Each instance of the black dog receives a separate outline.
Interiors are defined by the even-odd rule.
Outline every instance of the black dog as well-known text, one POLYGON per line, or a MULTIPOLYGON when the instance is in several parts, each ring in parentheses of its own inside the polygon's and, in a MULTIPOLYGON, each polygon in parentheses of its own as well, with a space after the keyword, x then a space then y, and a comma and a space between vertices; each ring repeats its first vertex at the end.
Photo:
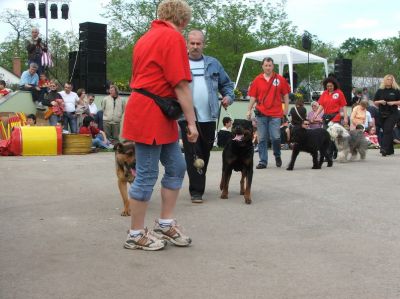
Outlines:
POLYGON ((324 158, 326 158, 328 162, 328 167, 332 167, 332 157, 328 155, 327 151, 330 145, 331 141, 329 133, 324 129, 320 128, 312 129, 308 129, 299 126, 294 128, 293 126, 290 139, 293 145, 291 160, 286 170, 293 170, 296 159, 300 151, 311 153, 313 161, 313 165, 312 169, 320 169, 324 161, 324 158), (319 153, 319 162, 318 159, 318 151, 319 153))
POLYGON ((232 138, 225 146, 222 155, 223 159, 222 176, 220 184, 220 189, 222 192, 220 197, 223 199, 228 199, 228 191, 230 178, 233 170, 242 172, 240 184, 240 194, 244 196, 246 205, 251 203, 251 186, 253 174, 253 161, 254 151, 252 142, 253 134, 253 129, 252 122, 244 119, 238 119, 233 121, 232 130, 232 138))

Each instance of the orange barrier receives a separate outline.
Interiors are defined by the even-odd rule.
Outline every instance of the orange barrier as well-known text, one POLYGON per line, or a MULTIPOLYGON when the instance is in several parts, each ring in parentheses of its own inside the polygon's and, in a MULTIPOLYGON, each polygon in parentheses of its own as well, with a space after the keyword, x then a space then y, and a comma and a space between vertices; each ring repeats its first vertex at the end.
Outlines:
POLYGON ((39 156, 62 155, 62 128, 59 126, 24 126, 22 127, 14 127, 11 133, 11 144, 9 149, 11 153, 15 155, 30 156, 39 156))

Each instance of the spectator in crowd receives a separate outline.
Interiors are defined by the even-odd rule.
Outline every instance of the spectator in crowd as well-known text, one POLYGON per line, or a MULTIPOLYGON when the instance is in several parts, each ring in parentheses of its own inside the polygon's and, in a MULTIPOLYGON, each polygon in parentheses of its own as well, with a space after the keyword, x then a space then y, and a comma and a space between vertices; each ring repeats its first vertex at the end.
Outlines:
POLYGON ((361 90, 357 90, 355 93, 355 94, 352 98, 351 104, 354 108, 355 105, 358 105, 362 98, 362 92, 361 90))
POLYGON ((376 128, 373 126, 372 126, 365 130, 364 135, 368 141, 368 144, 369 146, 377 149, 380 148, 380 147, 377 134, 376 133, 376 128))
POLYGON ((218 147, 225 147, 225 146, 232 137, 231 129, 232 125, 232 119, 229 117, 224 117, 222 121, 223 121, 223 126, 219 131, 217 135, 217 143, 218 147))
POLYGON ((304 100, 300 98, 296 100, 294 108, 293 106, 289 112, 290 117, 291 115, 291 122, 292 126, 294 126, 301 127, 301 126, 306 118, 307 116, 307 111, 305 107, 304 106, 304 100))
POLYGON ((4 80, 0 80, 0 99, 10 93, 10 90, 6 88, 6 82, 4 80))
POLYGON ((79 101, 79 97, 76 93, 72 91, 73 87, 71 82, 66 82, 64 85, 64 90, 60 92, 60 94, 64 102, 65 108, 65 110, 63 114, 63 124, 65 132, 70 130, 70 133, 76 133, 78 132, 77 121, 76 111, 76 107, 79 101))
POLYGON ((89 112, 91 117, 92 116, 93 117, 99 129, 103 131, 103 120, 102 115, 103 115, 101 110, 99 111, 95 102, 95 95, 91 93, 90 92, 87 96, 88 102, 89 112))
POLYGON ((324 113, 324 112, 323 108, 317 115, 316 113, 318 110, 319 104, 317 101, 313 101, 311 104, 311 106, 312 110, 308 113, 307 118, 308 119, 310 124, 309 127, 311 129, 318 128, 322 128, 323 124, 323 120, 322 117, 324 113))
POLYGON ((58 89, 59 86, 56 80, 50 80, 49 85, 49 90, 44 101, 44 105, 49 107, 48 108, 53 112, 49 118, 49 125, 54 126, 58 124, 62 123, 62 120, 65 108, 64 106, 64 102, 62 96, 59 94, 58 89))
MULTIPOLYGON (((166 117, 154 101, 141 93, 133 91, 127 104, 126 111, 124 118, 123 138, 134 141, 136 153, 136 177, 129 190, 131 221, 131 227, 124 245, 128 249, 158 250, 164 248, 167 240, 178 246, 187 246, 191 245, 191 239, 183 233, 174 218, 175 205, 183 182, 186 166, 179 146, 177 122, 166 117), (160 218, 156 220, 153 232, 149 233, 145 227, 145 217, 154 186, 158 178, 160 160, 166 171, 161 181, 161 209, 160 218)), ((182 131, 182 135, 186 133, 190 142, 195 143, 198 136, 189 82, 192 78, 190 71, 184 39, 181 33, 188 24, 191 18, 191 9, 185 1, 179 0, 164 0, 158 5, 157 14, 159 19, 152 22, 150 30, 146 33, 135 43, 132 62, 133 68, 130 86, 134 89, 144 89, 163 97, 175 97, 182 108, 188 126, 182 131)))
POLYGON ((35 126, 36 124, 36 116, 33 114, 29 114, 26 119, 26 125, 29 126, 35 126))
MULTIPOLYGON (((292 74, 293 78, 293 92, 295 92, 297 88, 298 84, 298 75, 295 69, 295 66, 293 66, 293 70, 292 74)), ((290 87, 290 77, 289 70, 286 70, 286 71, 283 77, 284 77, 289 85, 290 87)))
POLYGON ((39 81, 38 85, 40 89, 39 100, 39 108, 43 109, 44 108, 44 99, 48 91, 49 86, 50 82, 47 77, 45 73, 44 72, 39 75, 39 81))
POLYGON ((376 133, 378 137, 379 143, 380 144, 381 144, 383 136, 383 131, 380 118, 379 110, 372 100, 371 102, 370 100, 368 105, 367 110, 370 114, 372 119, 372 122, 375 127, 376 133))
POLYGON ((367 87, 363 87, 362 92, 362 97, 361 95, 362 99, 364 99, 369 100, 370 96, 369 97, 369 92, 367 87))
POLYGON ((37 69, 35 70, 39 76, 43 72, 42 63, 42 54, 43 52, 47 52, 47 48, 46 46, 39 35, 39 29, 35 27, 33 27, 31 33, 31 38, 25 41, 26 48, 28 53, 28 65, 32 64, 30 63, 34 63, 37 65, 37 69))
POLYGON ((89 113, 89 106, 87 98, 85 89, 81 88, 80 87, 77 91, 77 94, 79 98, 78 103, 76 107, 77 123, 78 127, 80 128, 82 125, 84 117, 88 115, 89 113))
POLYGON ((268 57, 263 59, 262 64, 263 72, 254 79, 249 90, 250 102, 248 107, 247 118, 250 119, 254 104, 256 104, 255 113, 257 121, 257 126, 259 142, 258 149, 260 160, 255 169, 263 169, 267 168, 268 160, 268 141, 271 139, 273 151, 275 158, 276 166, 280 168, 282 164, 281 153, 280 128, 282 115, 287 115, 288 109, 290 88, 286 80, 280 75, 274 72, 274 62, 272 58, 268 57), (282 109, 282 101, 284 104, 284 109, 282 109))
MULTIPOLYGON (((284 115, 281 122, 282 122, 281 126, 280 127, 280 133, 281 145, 281 149, 287 150, 288 148, 289 150, 290 134, 290 130, 289 126, 290 126, 288 118, 284 115)), ((297 123, 296 125, 298 125, 297 123)))
MULTIPOLYGON (((198 30, 193 30, 188 33, 187 40, 187 45, 189 56, 189 64, 193 76, 193 80, 190 86, 192 91, 194 105, 196 113, 198 129, 201 133, 195 145, 191 144, 186 136, 183 134, 182 138, 189 179, 189 192, 193 203, 202 203, 206 184, 206 177, 208 164, 211 150, 215 139, 216 121, 219 111, 218 92, 222 95, 221 105, 225 108, 229 106, 234 100, 234 85, 218 60, 213 57, 209 56, 203 54, 205 43, 205 37, 202 31, 198 30), (204 161, 204 167, 200 173, 193 164, 195 158, 195 154, 204 161)), ((179 123, 182 133, 188 125, 186 121, 180 119, 179 123)))
POLYGON ((354 107, 351 113, 350 118, 350 130, 354 130, 355 129, 357 125, 362 124, 360 125, 365 125, 366 121, 368 124, 367 116, 367 112, 368 100, 364 99, 362 99, 359 104, 354 107))
POLYGON ((374 97, 374 102, 379 108, 380 117, 381 123, 383 130, 383 136, 381 144, 381 151, 382 156, 385 156, 394 154, 393 141, 393 132, 394 126, 398 119, 399 115, 398 107, 400 104, 400 89, 393 75, 388 74, 384 77, 382 82, 374 97))
POLYGON ((41 102, 39 101, 40 97, 40 87, 38 86, 39 82, 39 77, 36 71, 38 67, 36 63, 31 63, 28 70, 24 71, 21 76, 19 86, 20 86, 20 90, 29 91, 31 92, 33 102, 35 103, 37 109, 41 110, 45 110, 41 102))
POLYGON ((125 103, 119 95, 118 88, 114 85, 110 85, 109 92, 111 93, 102 100, 101 105, 103 112, 103 127, 107 137, 113 144, 119 141, 120 129, 120 125, 125 108, 125 103))
POLYGON ((106 135, 103 131, 99 130, 92 116, 85 116, 83 120, 83 124, 80 128, 79 130, 79 134, 90 134, 92 137, 92 146, 97 148, 108 149, 112 149, 113 145, 108 141, 106 135))

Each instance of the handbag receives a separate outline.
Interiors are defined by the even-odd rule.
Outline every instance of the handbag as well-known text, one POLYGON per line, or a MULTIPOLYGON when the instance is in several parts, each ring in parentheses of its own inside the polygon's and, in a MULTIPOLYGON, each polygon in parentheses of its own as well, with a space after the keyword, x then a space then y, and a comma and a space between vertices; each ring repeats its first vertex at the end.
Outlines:
POLYGON ((44 119, 47 120, 53 115, 53 111, 51 107, 48 107, 48 108, 44 115, 44 119))
POLYGON ((133 89, 133 91, 137 92, 146 96, 154 100, 154 101, 158 106, 165 116, 170 119, 176 120, 180 118, 183 112, 181 107, 176 98, 164 98, 154 94, 144 89, 133 89))

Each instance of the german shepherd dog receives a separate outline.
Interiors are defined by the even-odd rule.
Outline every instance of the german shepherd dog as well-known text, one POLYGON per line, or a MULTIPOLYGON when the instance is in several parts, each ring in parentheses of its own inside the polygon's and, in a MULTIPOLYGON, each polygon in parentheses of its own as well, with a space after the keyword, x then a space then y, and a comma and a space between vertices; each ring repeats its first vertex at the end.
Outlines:
POLYGON ((131 184, 134 180, 136 175, 135 164, 136 166, 135 150, 135 146, 134 142, 129 141, 122 143, 116 143, 114 147, 115 155, 116 174, 117 174, 119 190, 123 201, 124 208, 120 216, 130 216, 130 213, 128 197, 128 183, 131 184))
POLYGON ((253 127, 251 121, 243 119, 237 119, 233 121, 232 130, 232 139, 225 145, 222 156, 223 159, 222 176, 220 184, 220 189, 222 192, 220 198, 224 199, 228 199, 228 192, 230 177, 231 179, 232 170, 240 171, 242 175, 240 182, 240 194, 244 195, 245 203, 247 204, 251 204, 251 188, 253 173, 253 163, 254 151, 252 142, 253 136, 253 127))

